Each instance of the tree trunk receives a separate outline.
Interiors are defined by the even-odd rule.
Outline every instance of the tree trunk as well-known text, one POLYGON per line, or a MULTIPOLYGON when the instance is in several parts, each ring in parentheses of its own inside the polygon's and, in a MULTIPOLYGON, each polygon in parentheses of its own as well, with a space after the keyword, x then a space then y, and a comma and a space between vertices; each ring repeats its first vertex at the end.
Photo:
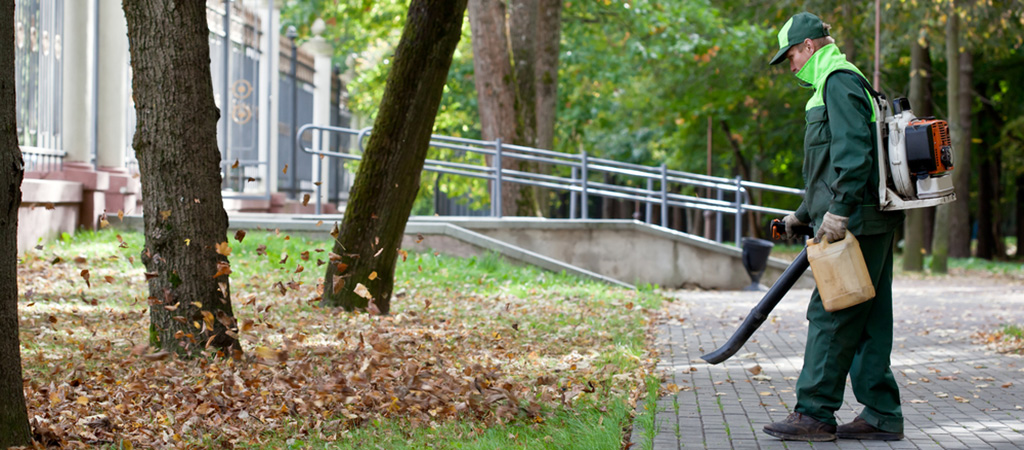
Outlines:
MULTIPOLYGON (((513 70, 516 87, 515 94, 516 138, 514 144, 531 147, 537 147, 537 84, 536 77, 538 18, 538 0, 509 0, 509 39, 512 51, 513 70)), ((533 186, 523 186, 520 191, 520 197, 517 201, 517 215, 543 216, 539 198, 544 195, 541 188, 533 186)), ((517 160, 517 169, 526 172, 538 172, 537 164, 523 160, 517 160)))
MULTIPOLYGON (((946 39, 948 119, 952 143, 956 154, 954 178, 958 172, 962 172, 967 168, 963 163, 962 151, 956 145, 962 141, 962 130, 959 123, 959 98, 958 93, 960 73, 958 67, 959 39, 958 14, 948 14, 946 26, 946 39)), ((948 272, 948 262, 950 239, 950 221, 954 213, 952 204, 947 203, 937 207, 934 222, 932 253, 933 257, 931 269, 933 273, 944 274, 948 272)), ((960 196, 957 201, 967 203, 969 196, 969 192, 957 189, 960 196)))
POLYGON ((970 50, 959 54, 959 61, 958 106, 957 110, 950 110, 949 115, 957 114, 959 133, 953 133, 951 137, 955 155, 954 185, 959 197, 958 201, 953 203, 949 224, 949 257, 966 258, 971 256, 971 242, 972 226, 970 218, 970 208, 969 193, 971 189, 972 117, 973 93, 973 58, 970 50))
POLYGON ((508 16, 513 66, 515 76, 516 94, 515 111, 517 126, 517 144, 536 148, 537 124, 537 111, 536 56, 537 38, 538 0, 509 0, 510 12, 508 16))
MULTIPOLYGON (((1006 258, 1005 244, 1001 228, 1004 216, 1004 212, 1000 205, 1003 193, 1002 147, 997 145, 979 147, 979 159, 981 163, 977 180, 978 187, 977 234, 976 256, 983 259, 994 260, 1002 260, 1006 258)), ((989 129, 1002 130, 1007 126, 991 103, 984 103, 982 109, 982 119, 989 129)))
MULTIPOLYGON (((562 0, 534 0, 538 2, 536 20, 536 44, 534 74, 536 97, 535 105, 536 137, 536 148, 554 150, 554 128, 557 115, 557 89, 562 0)), ((540 211, 548 214, 552 195, 551 190, 537 187, 534 191, 535 200, 540 211)), ((549 164, 537 164, 537 172, 547 174, 551 171, 549 164)))
MULTIPOLYGON (((912 40, 911 47, 911 67, 909 100, 913 111, 919 117, 933 116, 931 78, 932 67, 929 49, 920 45, 918 40, 912 40)), ((903 258, 903 271, 923 271, 923 253, 925 233, 924 223, 925 211, 921 209, 911 209, 906 211, 903 258)))
POLYGON ((14 68, 14 1, 5 1, 0 4, 0 63, 0 121, 0 225, 0 406, 0 448, 31 445, 31 437, 24 395, 19 340, 17 266, 17 229, 19 208, 21 203, 21 185, 24 174, 24 163, 17 139, 15 78, 14 68))
POLYGON ((428 0, 413 0, 410 5, 406 24, 396 52, 370 140, 352 187, 349 202, 334 247, 341 260, 328 265, 325 277, 323 304, 330 306, 339 306, 351 311, 357 308, 369 308, 369 297, 381 314, 389 313, 395 268, 404 231, 415 200, 430 139, 454 51, 460 38, 466 0, 443 2, 428 0))
POLYGON ((983 156, 981 164, 978 191, 978 220, 976 253, 978 258, 990 260, 1003 258, 1006 254, 1000 254, 998 242, 1002 239, 999 230, 1002 214, 999 206, 1000 192, 1000 173, 998 161, 999 157, 997 148, 987 149, 991 154, 983 156))
POLYGON ((1021 250, 1024 245, 1024 174, 1016 176, 1016 191, 1015 214, 1016 230, 1015 234, 1016 240, 1016 249, 1015 258, 1019 260, 1024 259, 1024 251, 1021 250))
MULTIPOLYGON (((505 143, 516 143, 515 80, 512 68, 506 24, 505 4, 503 0, 470 0, 468 6, 468 14, 471 26, 475 81, 478 98, 478 108, 483 139, 491 141, 500 139, 505 143)), ((518 214, 518 206, 522 185, 516 183, 504 182, 501 187, 502 215, 510 216, 518 214)), ((506 156, 500 163, 504 169, 518 170, 518 160, 506 156)))
POLYGON ((217 122, 220 115, 214 101, 210 65, 209 36, 205 2, 184 2, 172 0, 133 0, 122 3, 127 21, 133 79, 133 92, 138 122, 133 142, 141 174, 146 244, 142 259, 149 274, 151 344, 185 356, 194 355, 210 345, 224 350, 239 349, 238 340, 226 333, 234 324, 230 298, 227 251, 225 242, 228 222, 221 195, 221 157, 217 145, 217 122))
POLYGON ((554 148, 554 131, 557 108, 558 63, 559 59, 562 0, 538 0, 537 31, 537 47, 535 68, 536 88, 536 123, 537 147, 550 150, 554 148))

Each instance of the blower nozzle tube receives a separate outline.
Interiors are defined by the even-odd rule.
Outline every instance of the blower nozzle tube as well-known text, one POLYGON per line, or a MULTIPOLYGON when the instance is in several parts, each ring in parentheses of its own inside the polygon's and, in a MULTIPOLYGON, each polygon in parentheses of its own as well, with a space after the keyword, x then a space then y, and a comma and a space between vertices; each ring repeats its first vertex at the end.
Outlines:
POLYGON ((805 247, 792 263, 781 275, 757 305, 753 308, 739 328, 721 348, 700 357, 705 361, 711 364, 718 364, 733 356, 746 342, 767 318, 769 314, 805 271, 809 265, 806 248, 805 247))

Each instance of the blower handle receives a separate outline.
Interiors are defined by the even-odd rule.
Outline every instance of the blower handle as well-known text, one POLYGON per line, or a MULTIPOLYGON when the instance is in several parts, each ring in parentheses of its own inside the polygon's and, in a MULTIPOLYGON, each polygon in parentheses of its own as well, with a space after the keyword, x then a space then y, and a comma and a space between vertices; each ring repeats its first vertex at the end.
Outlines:
MULTIPOLYGON (((770 226, 770 233, 774 241, 783 240, 786 234, 785 224, 782 219, 773 219, 770 226)), ((798 235, 803 236, 814 236, 813 228, 807 225, 799 225, 793 227, 793 231, 798 235)))

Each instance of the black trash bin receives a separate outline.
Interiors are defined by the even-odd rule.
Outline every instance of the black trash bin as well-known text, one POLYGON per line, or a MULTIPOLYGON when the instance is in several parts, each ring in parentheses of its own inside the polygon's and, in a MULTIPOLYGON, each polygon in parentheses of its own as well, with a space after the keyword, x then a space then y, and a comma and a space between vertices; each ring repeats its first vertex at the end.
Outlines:
POLYGON ((769 256, 774 244, 770 241, 762 239, 752 238, 742 238, 742 262, 753 283, 743 290, 755 291, 768 289, 760 284, 759 281, 766 269, 769 256))

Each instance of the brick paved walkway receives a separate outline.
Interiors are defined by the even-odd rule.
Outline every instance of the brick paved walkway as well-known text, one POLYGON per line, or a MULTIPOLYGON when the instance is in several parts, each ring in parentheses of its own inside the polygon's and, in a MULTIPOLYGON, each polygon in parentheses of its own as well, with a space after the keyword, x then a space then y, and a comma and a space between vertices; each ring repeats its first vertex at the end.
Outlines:
MULTIPOLYGON (((763 425, 785 418, 796 402, 794 387, 801 365, 807 326, 804 316, 810 290, 792 290, 752 338, 733 358, 717 366, 704 363, 699 356, 723 344, 764 293, 677 291, 678 300, 669 307, 670 321, 660 326, 657 345, 662 356, 659 368, 667 375, 664 385, 675 384, 680 390, 657 401, 655 449, 781 449, 785 448, 900 449, 1001 449, 1024 448, 1024 357, 998 354, 971 337, 979 330, 994 330, 1004 323, 1024 324, 1024 284, 973 278, 950 278, 944 281, 897 280, 894 287, 896 325, 892 368, 900 386, 905 420, 905 440, 893 442, 863 442, 847 440, 812 444, 779 440, 763 433, 763 425)), ((844 407, 836 414, 840 424, 853 420, 860 409, 847 382, 844 407)), ((635 429, 632 441, 639 443, 643 430, 635 429)))

